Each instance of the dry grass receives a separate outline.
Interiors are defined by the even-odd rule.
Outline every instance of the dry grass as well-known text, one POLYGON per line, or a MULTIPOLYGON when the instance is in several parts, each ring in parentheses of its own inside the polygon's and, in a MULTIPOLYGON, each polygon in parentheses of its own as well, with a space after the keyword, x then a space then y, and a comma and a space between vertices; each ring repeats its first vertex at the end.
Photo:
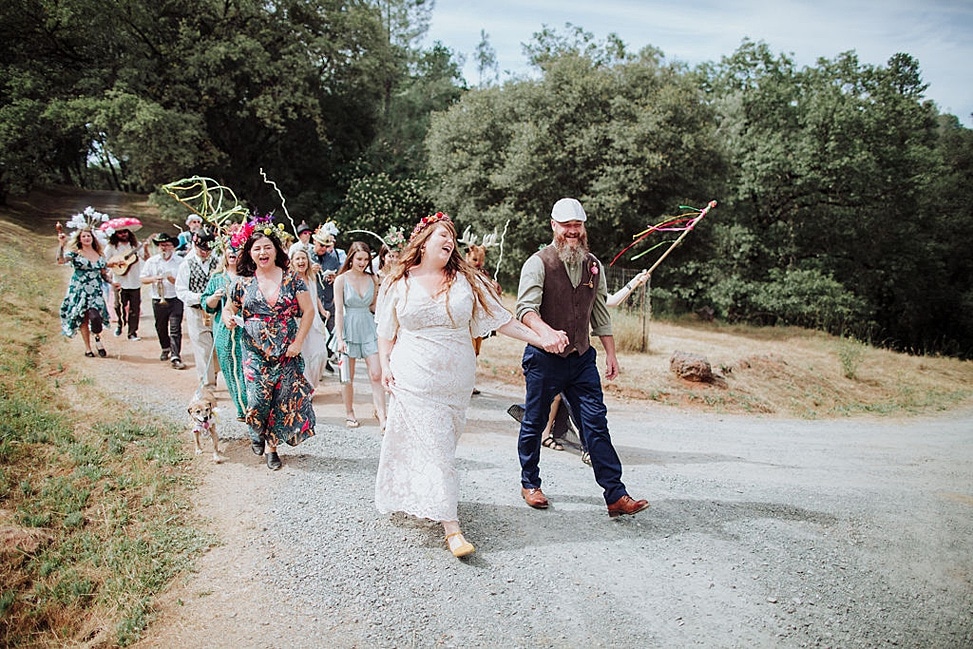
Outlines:
POLYGON ((76 346, 63 344, 59 332, 58 308, 63 292, 65 269, 54 267, 54 224, 93 201, 91 197, 54 192, 0 210, 0 542, 0 644, 11 647, 124 646, 138 638, 146 623, 151 599, 180 571, 188 569, 190 557, 209 543, 186 505, 191 484, 180 465, 186 460, 177 439, 156 422, 113 401, 86 376, 76 346))
MULTIPOLYGON (((930 413, 973 403, 973 363, 949 358, 911 356, 869 347, 821 333, 797 328, 758 328, 689 320, 678 322, 654 321, 649 324, 649 350, 645 353, 618 351, 621 374, 616 380, 605 385, 606 392, 625 399, 647 399, 666 404, 727 413, 754 413, 815 419, 864 414, 902 416, 930 413), (706 356, 719 380, 710 385, 683 381, 669 371, 669 360, 675 350, 706 356)), ((520 366, 523 344, 502 336, 485 340, 478 367, 481 374, 516 384, 523 384, 520 366)), ((618 348, 623 351, 639 347, 642 325, 636 314, 620 311, 613 313, 618 348)), ((513 297, 506 297, 507 305, 513 308, 513 297)), ((596 348, 602 355, 602 347, 596 342, 596 348)))

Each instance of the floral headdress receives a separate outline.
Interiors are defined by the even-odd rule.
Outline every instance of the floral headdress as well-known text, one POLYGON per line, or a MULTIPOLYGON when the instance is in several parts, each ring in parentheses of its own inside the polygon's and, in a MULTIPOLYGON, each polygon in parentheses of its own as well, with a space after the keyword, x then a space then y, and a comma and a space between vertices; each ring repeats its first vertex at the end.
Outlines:
POLYGON ((422 231, 431 225, 441 222, 452 222, 450 217, 446 214, 442 212, 438 212, 433 215, 424 217, 417 223, 410 236, 410 242, 416 238, 422 231))
POLYGON ((405 246, 407 242, 402 229, 393 227, 389 229, 383 240, 387 247, 391 250, 402 250, 405 246))
POLYGON ((281 223, 275 226, 273 223, 273 215, 269 214, 262 216, 255 216, 250 220, 242 224, 236 231, 231 234, 230 241, 230 246, 236 249, 241 249, 252 236, 259 233, 272 238, 280 242, 285 226, 281 223))
POLYGON ((97 211, 92 207, 88 206, 82 212, 74 214, 67 223, 68 227, 80 230, 85 229, 98 230, 102 224, 110 220, 109 215, 97 211))
POLYGON ((244 225, 240 223, 233 223, 220 230, 213 249, 216 253, 223 255, 229 248, 237 252, 240 248, 234 244, 234 237, 244 225))

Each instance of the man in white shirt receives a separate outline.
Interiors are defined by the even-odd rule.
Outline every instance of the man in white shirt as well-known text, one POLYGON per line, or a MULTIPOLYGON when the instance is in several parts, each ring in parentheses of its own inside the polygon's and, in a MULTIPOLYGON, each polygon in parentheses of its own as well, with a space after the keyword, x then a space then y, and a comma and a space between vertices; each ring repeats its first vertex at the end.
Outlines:
POLYGON ((201 389, 216 390, 216 363, 214 353, 214 342, 211 316, 202 310, 201 297, 218 261, 211 251, 216 238, 204 229, 199 229, 193 236, 191 249, 180 267, 176 276, 175 288, 177 296, 184 306, 188 333, 193 349, 196 369, 201 389))
POLYGON ((121 336, 123 328, 127 323, 129 341, 139 341, 138 330, 139 325, 142 287, 140 276, 142 260, 149 258, 144 246, 140 246, 134 233, 128 229, 118 229, 111 234, 105 252, 109 268, 112 272, 112 286, 115 293, 114 306, 117 322, 115 336, 121 336))
POLYGON ((185 369, 186 365, 181 361, 183 303, 176 294, 175 283, 179 268, 184 260, 173 253, 179 240, 166 233, 160 233, 151 240, 161 251, 147 260, 143 265, 141 273, 141 283, 150 286, 156 330, 161 350, 160 360, 169 361, 174 369, 185 369))

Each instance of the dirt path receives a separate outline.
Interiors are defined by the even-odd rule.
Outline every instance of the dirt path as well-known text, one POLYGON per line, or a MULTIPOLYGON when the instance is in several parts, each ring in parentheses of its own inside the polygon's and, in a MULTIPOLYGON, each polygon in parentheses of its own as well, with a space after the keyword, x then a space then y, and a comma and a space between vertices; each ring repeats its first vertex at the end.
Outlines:
MULTIPOLYGON (((316 401, 318 435, 300 447, 284 450, 284 470, 272 474, 250 453, 241 425, 225 416, 222 430, 227 462, 216 467, 204 453, 190 465, 202 481, 193 503, 222 541, 199 558, 197 572, 183 577, 158 601, 158 612, 139 647, 417 647, 440 646, 528 647, 810 647, 814 646, 973 647, 973 412, 904 421, 804 421, 695 414, 638 402, 609 402, 610 421, 630 492, 651 499, 653 508, 631 519, 609 520, 590 472, 573 451, 543 451, 541 476, 554 507, 544 513, 527 509, 519 498, 515 424, 504 410, 518 398, 516 387, 481 381, 458 453, 462 482, 460 517, 478 551, 469 562, 459 562, 446 553, 437 528, 377 514, 371 502, 380 438, 373 419, 357 430, 344 430, 337 382, 324 384, 316 401)), ((160 361, 150 319, 143 317, 141 343, 108 338, 109 360, 78 358, 92 378, 170 419, 191 448, 183 411, 195 387, 195 370, 174 371, 160 361)), ((359 416, 370 412, 367 382, 358 381, 359 416)))

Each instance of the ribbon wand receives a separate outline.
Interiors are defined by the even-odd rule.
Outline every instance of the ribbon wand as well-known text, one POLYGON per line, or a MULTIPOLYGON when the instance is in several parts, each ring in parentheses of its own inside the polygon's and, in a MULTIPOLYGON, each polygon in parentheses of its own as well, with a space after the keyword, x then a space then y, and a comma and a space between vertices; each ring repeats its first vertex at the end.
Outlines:
POLYGON ((647 271, 650 275, 661 263, 679 244, 689 233, 702 218, 713 208, 717 205, 716 201, 712 199, 694 220, 692 227, 686 228, 681 234, 661 256, 647 271))

